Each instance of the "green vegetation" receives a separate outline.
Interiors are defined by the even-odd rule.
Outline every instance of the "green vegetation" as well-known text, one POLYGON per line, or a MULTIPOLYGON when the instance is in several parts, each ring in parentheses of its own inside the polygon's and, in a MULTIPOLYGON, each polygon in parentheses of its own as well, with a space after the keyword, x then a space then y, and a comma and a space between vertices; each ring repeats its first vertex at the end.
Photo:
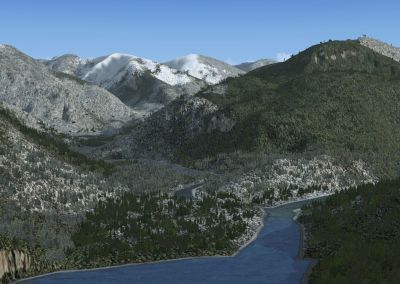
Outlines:
POLYGON ((13 249, 17 248, 21 250, 26 250, 27 246, 26 243, 14 237, 4 236, 6 235, 0 235, 0 251, 2 250, 6 250, 13 249))
MULTIPOLYGON (((296 177, 303 181, 301 174, 309 167, 309 173, 322 172, 320 180, 334 175, 335 162, 340 165, 341 180, 361 182, 367 171, 354 171, 354 160, 363 160, 380 177, 393 177, 399 174, 400 148, 400 64, 376 53, 354 41, 324 43, 313 47, 283 63, 267 66, 240 77, 225 80, 226 94, 213 93, 213 86, 197 94, 219 106, 217 113, 208 114, 209 103, 194 109, 185 108, 186 98, 182 97, 173 103, 172 119, 155 120, 142 124, 132 125, 125 131, 138 130, 138 137, 130 150, 146 154, 168 153, 168 158, 179 160, 203 171, 205 175, 154 164, 129 161, 109 162, 93 160, 71 150, 60 134, 40 132, 25 126, 7 110, 0 108, 0 166, 0 209, 0 248, 25 249, 35 258, 34 273, 64 268, 79 268, 205 255, 229 255, 239 247, 238 239, 248 235, 251 223, 259 212, 256 206, 325 189, 316 183, 303 189, 293 182, 269 184, 274 176, 296 177), (205 178, 205 189, 195 199, 187 199, 171 194, 171 190, 181 184, 186 184, 205 178), (331 171, 323 171, 324 164, 311 164, 306 162, 323 154, 333 155, 331 171), (236 122, 231 130, 223 132, 210 127, 210 121, 228 117, 220 123, 236 122), (289 173, 274 163, 279 158, 287 158, 292 167, 289 173), (229 181, 241 183, 230 192, 215 191, 222 184, 227 185, 229 181), (246 179, 240 180, 241 175, 249 173, 246 179)), ((400 223, 400 180, 357 187, 332 196, 324 202, 305 207, 301 219, 308 231, 306 256, 320 259, 311 276, 311 283, 395 283, 398 279, 400 223)), ((81 145, 100 147, 116 137, 98 137, 80 140, 81 145)), ((121 86, 120 99, 131 104, 137 103, 130 89, 121 86)), ((147 94, 155 88, 147 73, 146 78, 136 89, 147 94)))
POLYGON ((94 211, 86 214, 85 220, 73 235, 74 248, 69 249, 67 253, 69 261, 75 263, 80 267, 105 266, 115 264, 150 261, 183 257, 220 254, 224 255, 231 254, 237 249, 237 245, 233 241, 244 234, 247 229, 246 218, 253 218, 258 211, 250 205, 245 206, 237 196, 229 193, 208 191, 199 198, 189 199, 163 193, 136 194, 128 193, 116 199, 109 199, 104 202, 99 202, 94 211))
MULTIPOLYGON (((0 214, 1 218, 0 227, 0 249, 24 250, 34 259, 34 265, 30 270, 30 275, 63 269, 74 268, 78 267, 74 262, 67 262, 65 252, 69 248, 74 246, 71 237, 84 217, 86 211, 91 209, 101 200, 117 198, 124 192, 145 192, 158 191, 167 192, 181 184, 189 183, 206 176, 188 175, 166 165, 157 165, 128 161, 109 164, 104 162, 91 160, 80 154, 70 150, 59 135, 42 133, 22 125, 15 116, 6 110, 0 108, 0 214)), ((11 279, 9 274, 4 281, 11 279)))
POLYGON ((28 127, 23 124, 8 110, 0 106, 0 119, 7 121, 34 143, 41 146, 61 160, 65 162, 79 167, 83 170, 94 171, 106 175, 110 175, 113 171, 113 165, 100 160, 96 160, 90 159, 84 155, 71 150, 66 143, 62 142, 62 137, 58 137, 55 133, 51 134, 28 127))
POLYGON ((320 259, 319 263, 313 268, 309 283, 398 283, 400 276, 398 268, 400 264, 399 254, 400 250, 400 178, 393 181, 383 181, 376 184, 365 185, 335 194, 324 201, 305 206, 299 221, 305 225, 306 231, 306 247, 305 256, 320 259))
POLYGON ((186 155, 195 158, 211 157, 223 152, 246 151, 257 151, 271 154, 308 153, 325 153, 335 155, 357 155, 368 161, 374 168, 379 176, 397 176, 400 147, 400 130, 399 126, 400 116, 400 64, 388 58, 378 54, 354 41, 330 42, 312 47, 283 63, 263 67, 238 78, 233 78, 226 81, 227 90, 225 94, 213 93, 212 88, 198 95, 210 100, 219 106, 220 111, 234 120, 236 124, 232 130, 224 133, 217 131, 201 134, 181 148, 186 155))

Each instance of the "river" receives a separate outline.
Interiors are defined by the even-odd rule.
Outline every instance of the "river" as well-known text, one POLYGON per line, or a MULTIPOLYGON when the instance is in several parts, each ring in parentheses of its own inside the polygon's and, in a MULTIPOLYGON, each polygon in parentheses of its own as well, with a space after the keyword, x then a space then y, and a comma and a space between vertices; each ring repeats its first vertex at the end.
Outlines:
POLYGON ((59 272, 20 281, 20 283, 39 284, 68 283, 66 284, 87 283, 91 284, 108 283, 161 283, 165 284, 174 283, 223 283, 300 283, 303 276, 312 262, 310 259, 300 259, 299 254, 301 235, 300 225, 293 220, 293 210, 299 208, 308 201, 301 201, 274 208, 268 208, 263 227, 255 240, 238 252, 234 257, 207 257, 166 261, 155 263, 124 265, 126 266, 68 272, 59 272))

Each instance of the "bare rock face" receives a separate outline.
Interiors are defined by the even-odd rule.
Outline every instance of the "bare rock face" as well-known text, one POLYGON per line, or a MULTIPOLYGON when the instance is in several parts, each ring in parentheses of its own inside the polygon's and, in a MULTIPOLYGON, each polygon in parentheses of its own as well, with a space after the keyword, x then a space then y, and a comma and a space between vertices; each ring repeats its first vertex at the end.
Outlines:
POLYGON ((91 134, 121 127, 134 116, 134 112, 112 94, 99 87, 80 80, 66 74, 53 72, 41 63, 27 56, 10 46, 1 46, 0 51, 0 100, 4 105, 21 111, 27 114, 34 125, 39 121, 61 133, 74 134, 91 134))
POLYGON ((376 52, 393 59, 394 60, 398 62, 400 62, 400 48, 396 47, 393 46, 375 39, 364 36, 365 37, 361 37, 358 39, 361 44, 375 51, 376 52))
POLYGON ((116 96, 124 103, 143 117, 161 108, 183 94, 192 94, 197 93, 200 89, 206 85, 204 82, 184 72, 179 71, 162 64, 146 59, 127 54, 115 53, 110 55, 100 57, 93 59, 82 59, 75 55, 65 55, 48 60, 41 61, 51 69, 51 70, 68 74, 85 81, 97 85, 106 89, 116 96))
POLYGON ((21 251, 17 250, 0 250, 0 279, 2 279, 4 275, 9 274, 13 280, 15 279, 16 273, 19 272, 25 272, 29 270, 31 266, 31 257, 25 253, 21 251))

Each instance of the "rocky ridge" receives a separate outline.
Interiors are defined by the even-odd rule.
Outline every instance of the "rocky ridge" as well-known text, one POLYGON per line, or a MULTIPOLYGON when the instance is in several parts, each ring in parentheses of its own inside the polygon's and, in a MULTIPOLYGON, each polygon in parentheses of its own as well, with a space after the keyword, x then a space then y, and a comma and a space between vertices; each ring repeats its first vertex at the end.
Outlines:
POLYGON ((63 55, 44 62, 51 70, 72 75, 83 80, 107 89, 142 117, 161 108, 182 94, 193 94, 199 91, 205 84, 201 81, 185 73, 174 69, 162 64, 146 59, 127 54, 115 53, 110 55, 100 57, 93 59, 83 59, 75 55, 63 55))
POLYGON ((364 36, 357 39, 363 45, 375 51, 376 52, 386 56, 398 62, 400 62, 400 48, 398 47, 394 47, 393 45, 385 43, 375 39, 364 36))
POLYGON ((33 125, 39 127, 40 123, 61 133, 74 134, 94 134, 119 128, 134 117, 135 113, 109 92, 97 86, 79 80, 63 73, 54 73, 41 63, 20 52, 11 46, 3 46, 0 50, 0 100, 5 105, 23 112, 27 114, 33 125))

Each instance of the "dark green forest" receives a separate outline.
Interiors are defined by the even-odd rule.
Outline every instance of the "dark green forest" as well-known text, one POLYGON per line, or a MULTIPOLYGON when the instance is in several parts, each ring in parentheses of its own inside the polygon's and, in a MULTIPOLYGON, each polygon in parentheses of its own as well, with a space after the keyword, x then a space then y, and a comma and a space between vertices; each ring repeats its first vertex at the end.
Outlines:
POLYGON ((258 209, 251 205, 244 205, 238 197, 231 193, 206 191, 200 198, 192 199, 161 193, 150 193, 140 195, 129 193, 115 199, 109 199, 104 202, 99 202, 93 211, 86 214, 85 220, 80 224, 78 230, 71 236, 75 247, 67 250, 67 259, 80 267, 92 267, 126 263, 131 263, 207 255, 228 255, 233 253, 238 247, 233 241, 248 231, 246 218, 251 218, 260 213, 258 209))
POLYGON ((399 255, 400 249, 400 178, 392 181, 382 181, 374 185, 370 184, 361 186, 337 193, 321 202, 314 203, 303 208, 299 221, 305 226, 306 234, 306 244, 305 256, 318 259, 320 261, 313 267, 309 283, 399 283, 400 275, 400 259, 399 255))
POLYGON ((217 131, 201 134, 181 150, 188 156, 201 159, 214 156, 220 153, 230 153, 238 150, 287 155, 289 154, 324 153, 336 156, 348 156, 359 157, 371 164, 378 176, 395 177, 399 171, 400 135, 399 125, 400 117, 400 64, 361 45, 356 41, 333 41, 314 46, 293 57, 285 62, 262 67, 238 78, 229 78, 223 85, 227 87, 224 94, 213 92, 213 87, 196 94, 213 102, 220 108, 219 112, 233 119, 236 123, 232 130, 224 133, 217 131))

